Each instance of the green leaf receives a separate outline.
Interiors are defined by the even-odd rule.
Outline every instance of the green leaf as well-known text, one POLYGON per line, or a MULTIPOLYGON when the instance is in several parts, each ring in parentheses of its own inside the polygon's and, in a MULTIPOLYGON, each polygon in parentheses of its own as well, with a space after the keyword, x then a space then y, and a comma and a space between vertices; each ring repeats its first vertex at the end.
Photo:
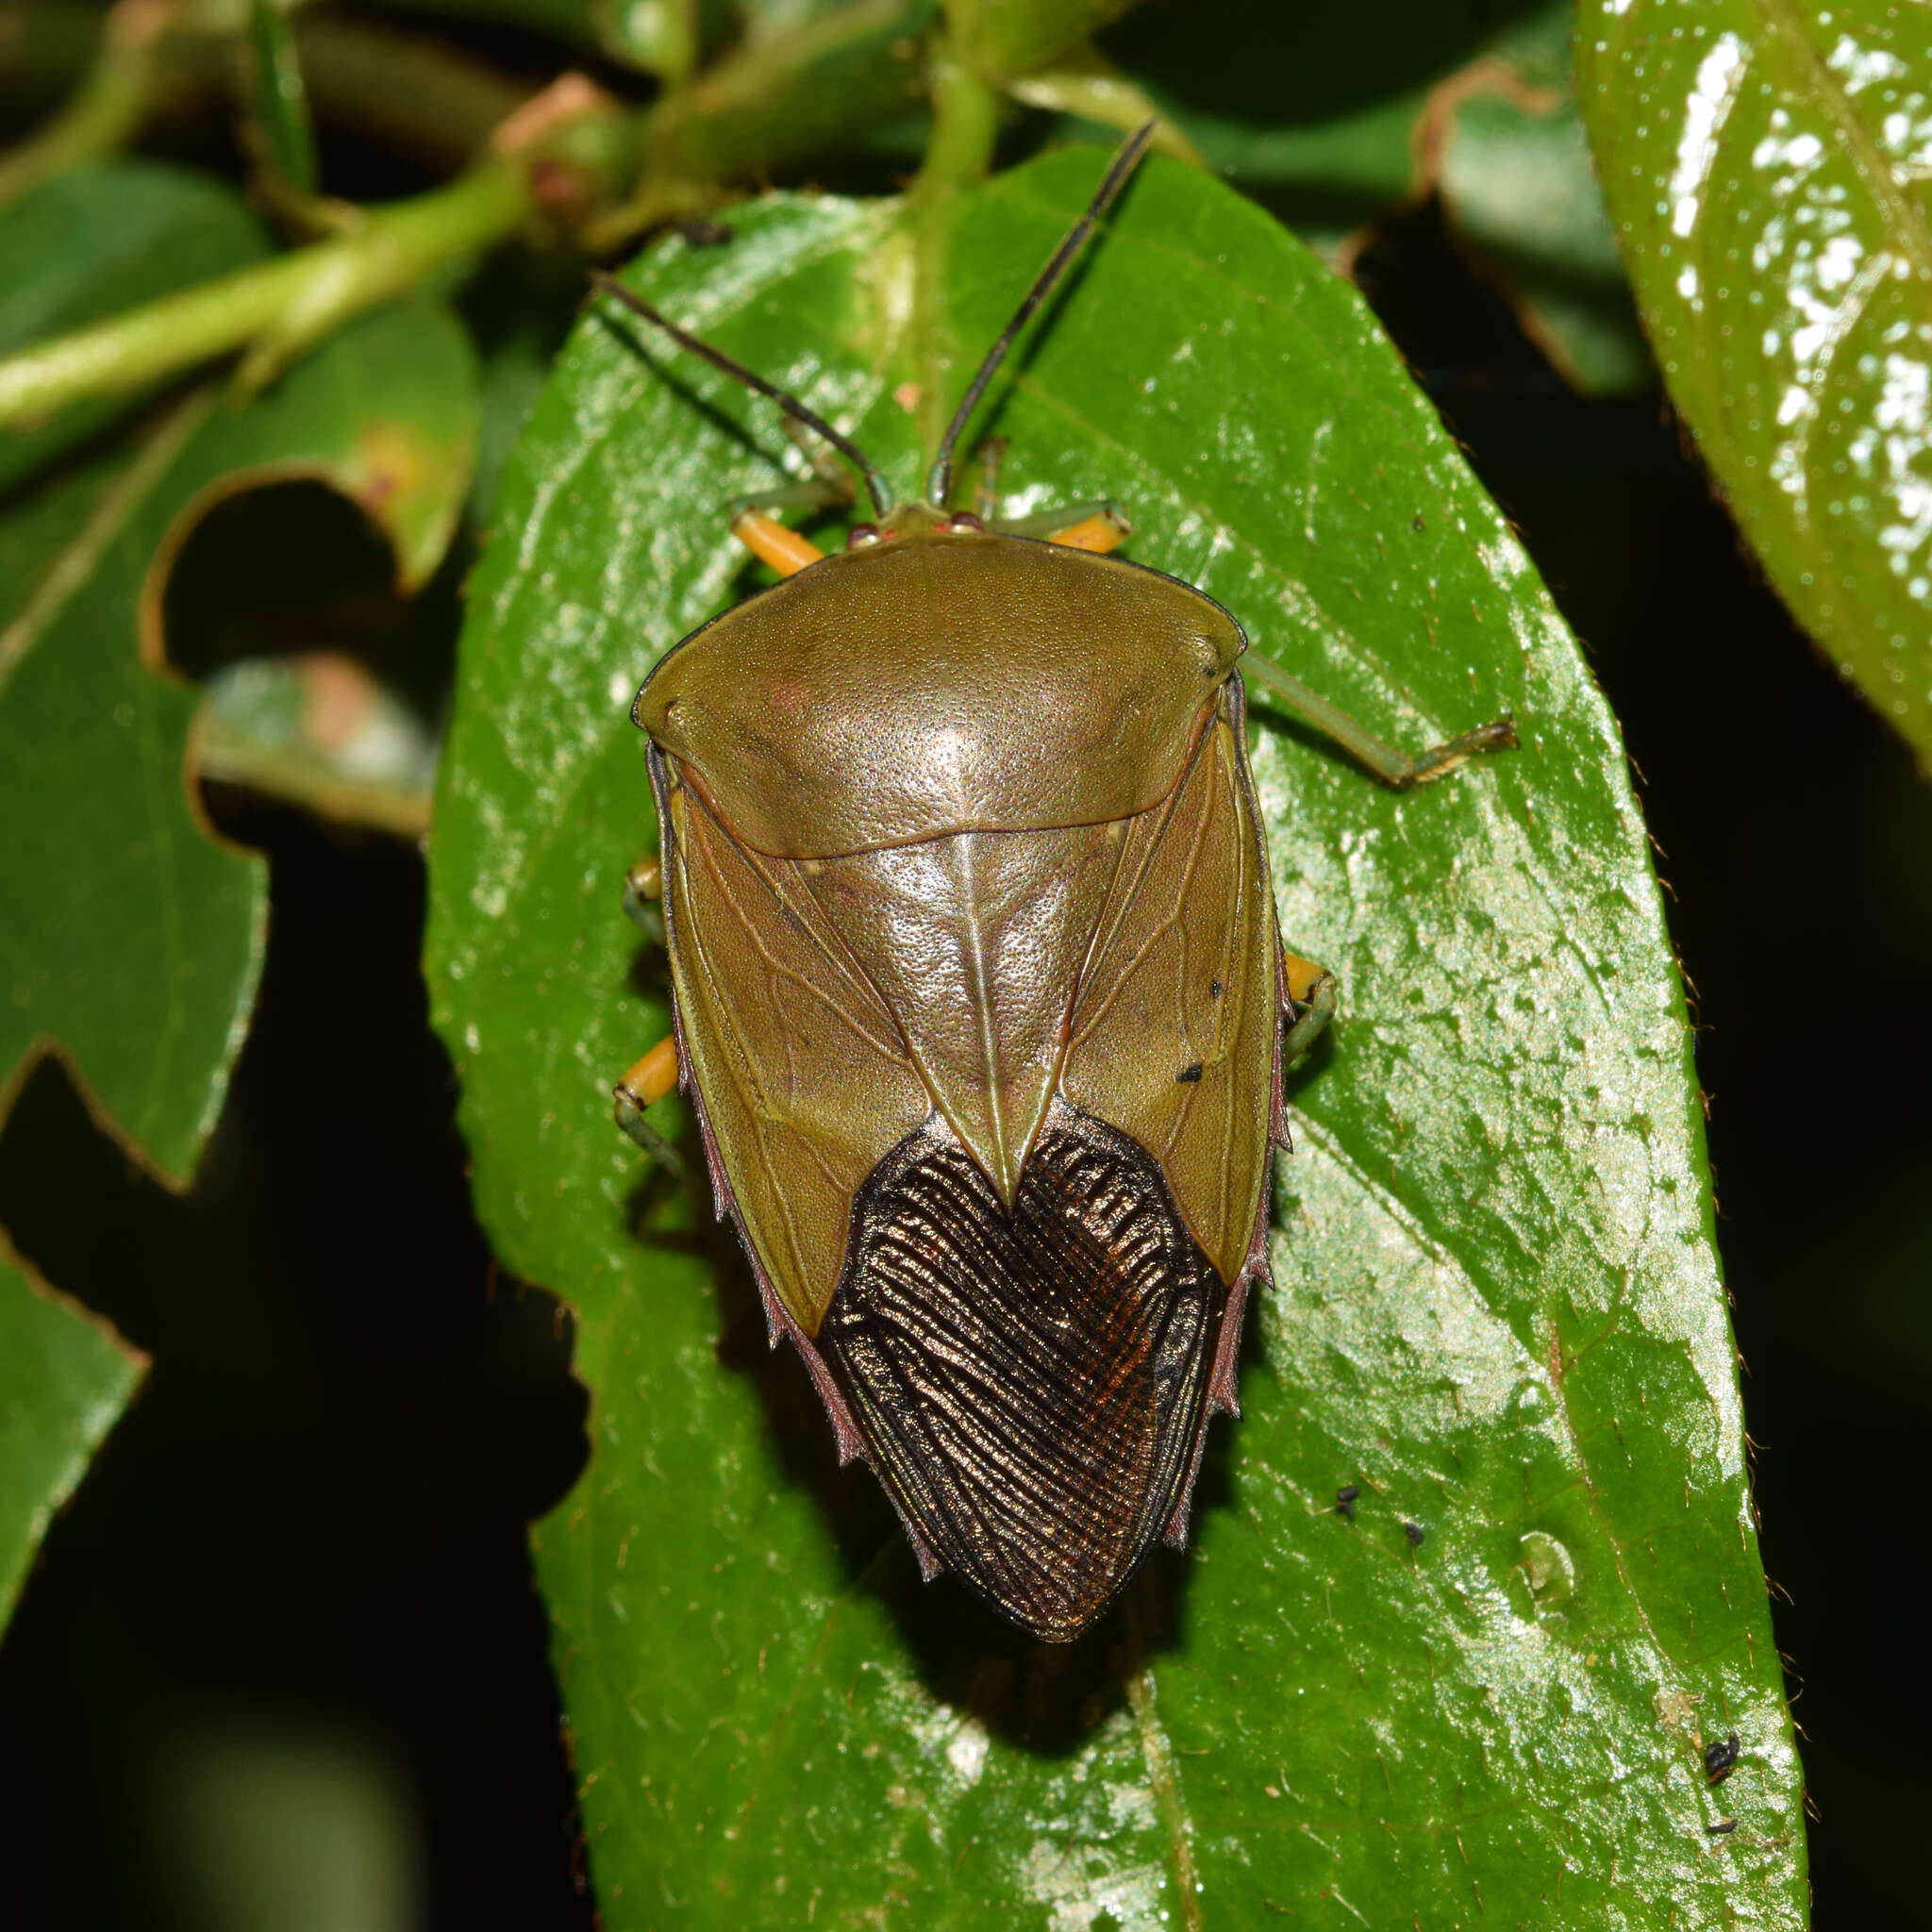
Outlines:
POLYGON ((1418 131, 1434 89, 1481 56, 1523 7, 1501 0, 1379 0, 1354 8, 1252 8, 1238 0, 1154 0, 1103 37, 1106 51, 1144 86, 1213 168, 1320 245, 1334 245, 1392 207, 1425 192, 1427 157, 1418 153, 1418 131))
POLYGON ((289 801, 321 817, 419 839, 428 829, 437 745, 430 724, 401 696, 345 653, 322 652, 277 658, 251 657, 225 666, 210 678, 195 750, 200 774, 289 801))
MULTIPOLYGON (((148 160, 115 160, 77 168, 49 180, 0 213, 0 356, 256 261, 268 252, 259 225, 231 186, 185 169, 148 160)), ((71 406, 33 431, 0 435, 0 490, 9 488, 128 409, 133 397, 102 397, 71 406)))
POLYGON ((0 1629, 4 1629, 51 1517, 75 1488, 93 1453, 131 1398, 145 1369, 145 1359, 121 1342, 103 1324, 64 1303, 30 1278, 0 1242, 0 1629))
POLYGON ((467 489, 475 439, 475 367, 466 336, 441 308, 424 303, 391 309, 352 325, 263 396, 236 410, 205 392, 175 408, 132 463, 100 464, 15 505, 0 524, 0 575, 15 603, 0 614, 0 821, 13 829, 0 846, 0 1110, 25 1065, 51 1047, 62 1053, 96 1111, 166 1179, 184 1182, 217 1113, 254 995, 265 910, 262 864, 209 839, 192 796, 186 760, 198 695, 162 675, 161 590, 175 555, 210 507, 261 482, 313 476, 362 506, 391 541, 405 589, 425 581, 446 548, 467 489))
MULTIPOLYGON (((899 1906, 920 1926, 1170 1926, 1494 1924, 1796 1927, 1805 1916, 1801 1793, 1752 1521, 1744 1440, 1680 989, 1616 726, 1532 569, 1356 296, 1256 208, 1195 171, 1154 158, 995 396, 1012 511, 1115 492, 1137 520, 1131 555, 1202 585, 1242 619, 1254 642, 1409 748, 1512 709, 1524 748, 1401 797, 1257 706, 1257 767, 1289 941, 1342 974, 1343 1010, 1326 1049, 1290 1083, 1296 1152, 1281 1165, 1274 1286, 1255 1313, 1240 1423, 1216 1429, 1190 1559, 1157 1562, 1091 1640, 1059 1652, 1028 1645, 943 1581, 927 1589, 865 1472, 833 1473, 828 1431, 792 1356, 766 1357, 752 1287, 728 1235, 705 1236, 610 1125, 608 1083, 664 1029, 663 969, 618 913, 624 870, 654 835, 632 691, 658 655, 753 581, 724 536, 724 505, 794 463, 767 405, 600 313, 579 327, 511 462, 472 600, 432 837, 428 966, 436 1021, 459 1068, 477 1206, 505 1265, 572 1298, 592 1407, 588 1473, 535 1537, 606 1924, 858 1925, 899 1906), (1735 1728, 1744 1763, 1707 1790, 1698 1746, 1735 1728)), ((674 315, 826 412, 907 484, 917 476, 910 240, 901 208, 778 197, 738 213, 729 253, 663 244, 633 275, 674 315)), ((947 296, 934 316, 951 396, 1098 176, 1094 152, 1057 155, 949 203, 947 296)))
POLYGON ((1388 0, 1364 11, 1279 8, 1262 17, 1227 0, 1159 0, 1107 37, 1106 46, 1200 149, 1207 163, 1288 221, 1311 245, 1344 262, 1374 222, 1435 191, 1477 269, 1497 283, 1532 336, 1575 387, 1591 393, 1629 392, 1654 379, 1617 248, 1597 189, 1571 84, 1572 0, 1545 0, 1535 8, 1388 0))
POLYGON ((1576 25, 1579 94, 1616 229, 1668 388, 1763 568, 1795 616, 1921 758, 1932 761, 1932 257, 1926 160, 1932 131, 1932 14, 1873 0, 1823 8, 1787 0, 1583 0, 1576 25))

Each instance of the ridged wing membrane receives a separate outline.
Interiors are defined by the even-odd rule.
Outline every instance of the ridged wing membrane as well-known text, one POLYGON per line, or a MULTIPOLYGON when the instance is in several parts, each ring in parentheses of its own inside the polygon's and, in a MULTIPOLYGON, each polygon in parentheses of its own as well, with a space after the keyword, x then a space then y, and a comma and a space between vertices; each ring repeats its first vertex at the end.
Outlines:
POLYGON ((1132 1139, 1056 1101, 1008 1208, 942 1119, 901 1143, 874 1174, 861 1198, 849 1261, 818 1340, 889 1491, 920 1538, 977 1591, 1033 1634, 1053 1641, 1074 1637, 1102 1610, 1164 1528, 1191 1468, 1227 1290, 1177 1215, 1157 1166, 1132 1139))

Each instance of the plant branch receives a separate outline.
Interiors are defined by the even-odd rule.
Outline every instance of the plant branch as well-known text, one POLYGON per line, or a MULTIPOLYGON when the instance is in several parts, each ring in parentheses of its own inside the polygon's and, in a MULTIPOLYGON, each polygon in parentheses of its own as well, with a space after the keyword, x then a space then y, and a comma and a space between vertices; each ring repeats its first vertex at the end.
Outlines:
POLYGON ((1140 0, 945 0, 948 28, 958 58, 998 85, 1060 61, 1086 44, 1101 29, 1133 9, 1140 0))
MULTIPOLYGON (((175 116, 234 96, 237 76, 238 38, 139 4, 124 0, 100 29, 73 8, 28 4, 0 35, 0 69, 18 90, 72 89, 69 101, 0 162, 0 207, 68 165, 125 150, 157 116, 175 116), (96 27, 91 59, 82 57, 89 26, 96 27)), ((529 90, 458 52, 415 35, 334 18, 296 19, 295 39, 303 79, 319 120, 350 127, 454 170, 481 152, 491 131, 525 101, 529 90)))
POLYGON ((107 17, 96 58, 66 103, 42 126, 0 160, 0 208, 9 205, 43 180, 85 161, 114 153, 130 142, 147 118, 153 87, 155 43, 165 27, 165 16, 153 0, 123 0, 107 17))
POLYGON ((354 315, 407 291, 436 266, 479 253, 512 234, 538 210, 530 168, 518 159, 495 159, 434 193, 371 211, 364 225, 352 235, 316 244, 156 301, 0 359, 0 428, 28 426, 81 397, 130 392, 250 346, 280 363, 354 315))
POLYGON ((853 0, 788 33, 746 44, 669 95, 649 114, 649 162, 636 199, 593 226, 586 237, 592 248, 608 248, 668 218, 715 203, 727 184, 760 181, 773 172, 838 146, 861 131, 901 118, 918 106, 925 94, 924 53, 935 0, 853 0))
POLYGON ((916 413, 923 453, 928 462, 937 451, 948 413, 952 359, 939 320, 946 311, 950 204, 959 192, 978 183, 989 171, 998 132, 1001 103, 993 89, 941 47, 935 51, 931 68, 932 131, 922 165, 908 192, 914 255, 913 346, 915 366, 920 374, 916 413))

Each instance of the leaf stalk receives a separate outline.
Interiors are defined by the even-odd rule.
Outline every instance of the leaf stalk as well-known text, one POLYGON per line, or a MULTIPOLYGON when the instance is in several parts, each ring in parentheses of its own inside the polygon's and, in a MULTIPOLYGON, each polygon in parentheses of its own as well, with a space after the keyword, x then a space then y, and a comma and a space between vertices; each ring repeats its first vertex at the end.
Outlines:
POLYGON ((488 161, 449 186, 412 200, 371 210, 362 228, 154 301, 0 359, 0 428, 27 427, 80 398, 136 391, 250 346, 279 364, 352 317, 407 291, 435 267, 474 256, 511 235, 539 210, 532 164, 519 158, 488 161))

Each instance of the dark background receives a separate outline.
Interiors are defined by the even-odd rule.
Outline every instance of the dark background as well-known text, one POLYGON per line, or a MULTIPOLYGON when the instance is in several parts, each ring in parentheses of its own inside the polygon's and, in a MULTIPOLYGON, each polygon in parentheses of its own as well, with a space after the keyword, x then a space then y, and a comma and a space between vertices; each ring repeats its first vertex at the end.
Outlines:
MULTIPOLYGON (((226 1877, 261 1908, 235 1925, 576 1928, 591 1924, 543 1619, 525 1558, 524 1524, 559 1501, 584 1460, 584 1393, 569 1375, 569 1323, 552 1299, 498 1275, 470 1211, 448 1065, 428 1032, 417 960, 425 885, 415 850, 225 792, 209 800, 220 824, 270 856, 275 910, 260 1008, 200 1183, 185 1201, 154 1189, 92 1125, 57 1066, 42 1066, 0 1137, 0 1218, 23 1252, 155 1357, 153 1376, 49 1540, 0 1654, 0 1926, 208 1925, 208 1866, 281 1870, 299 1845, 320 1863, 294 1896, 226 1877)), ((1672 894, 1671 925, 1690 982, 1769 1572, 1815 1813, 1809 1843, 1820 1928, 1925 1923, 1932 1902, 1923 1854, 1932 1778, 1916 1738, 1925 1690, 1917 1548, 1926 1534, 1908 1485, 1932 1381, 1924 1236, 1932 1179, 1932 802, 1905 751, 1794 628, 1757 574, 1660 399, 1592 404, 1570 394, 1424 206, 1391 225, 1359 262, 1359 281, 1548 579, 1622 719, 1672 894)), ((459 558, 417 629, 432 658, 450 643, 459 558)))

